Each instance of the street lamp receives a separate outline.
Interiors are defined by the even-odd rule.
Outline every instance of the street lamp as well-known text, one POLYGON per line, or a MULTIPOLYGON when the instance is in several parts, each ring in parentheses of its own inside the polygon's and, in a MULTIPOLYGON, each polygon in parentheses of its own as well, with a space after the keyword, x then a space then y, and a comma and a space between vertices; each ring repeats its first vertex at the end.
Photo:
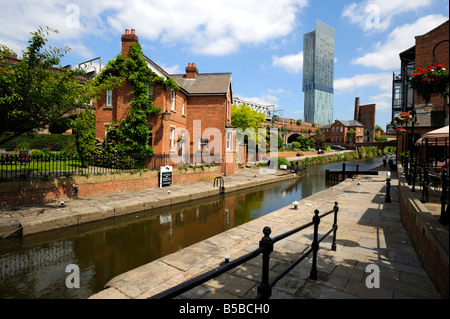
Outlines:
POLYGON ((166 107, 166 111, 163 113, 162 114, 162 119, 165 121, 169 121, 171 114, 172 113, 168 111, 166 107))

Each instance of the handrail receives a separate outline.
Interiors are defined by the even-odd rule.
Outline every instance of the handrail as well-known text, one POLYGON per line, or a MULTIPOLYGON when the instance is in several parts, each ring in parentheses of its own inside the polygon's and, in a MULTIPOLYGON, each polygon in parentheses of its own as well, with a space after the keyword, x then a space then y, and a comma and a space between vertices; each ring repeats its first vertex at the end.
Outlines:
POLYGON ((219 186, 219 192, 220 194, 224 194, 225 193, 224 180, 222 176, 217 176, 219 177, 215 177, 213 187, 219 186))
POLYGON ((291 270, 311 253, 313 253, 313 261, 310 275, 310 279, 317 280, 317 253, 319 249, 319 245, 329 234, 333 233, 332 250, 336 251, 337 214, 339 209, 338 202, 335 202, 333 209, 319 216, 319 210, 315 210, 312 222, 308 223, 270 239, 271 230, 269 226, 264 227, 263 232, 264 236, 259 243, 259 248, 233 261, 224 263, 220 266, 216 268, 153 296, 148 299, 164 299, 173 298, 202 284, 230 270, 235 268, 252 259, 262 254, 263 263, 262 264, 262 279, 258 289, 257 299, 266 299, 271 296, 273 286, 291 270), (273 251, 273 247, 275 243, 296 233, 309 227, 314 225, 314 238, 310 248, 297 259, 293 262, 279 275, 269 282, 269 267, 270 255, 273 251), (334 212, 334 221, 331 229, 319 239, 318 236, 318 228, 321 218, 322 218, 334 212))

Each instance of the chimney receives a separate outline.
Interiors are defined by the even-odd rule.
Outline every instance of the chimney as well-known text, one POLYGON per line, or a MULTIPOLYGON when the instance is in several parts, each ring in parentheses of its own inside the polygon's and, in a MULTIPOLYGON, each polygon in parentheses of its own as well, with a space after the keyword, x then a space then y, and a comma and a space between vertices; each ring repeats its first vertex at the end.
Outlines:
POLYGON ((360 121, 360 98, 358 97, 356 97, 355 100, 354 118, 355 121, 360 121))
POLYGON ((196 75, 198 75, 198 70, 195 63, 188 63, 188 67, 186 67, 186 78, 189 79, 195 79, 196 75))
POLYGON ((126 59, 127 58, 129 54, 129 51, 131 44, 136 43, 138 43, 138 38, 135 34, 135 29, 131 29, 131 35, 129 29, 126 29, 125 31, 125 35, 124 33, 121 38, 122 44, 122 55, 124 55, 126 59))

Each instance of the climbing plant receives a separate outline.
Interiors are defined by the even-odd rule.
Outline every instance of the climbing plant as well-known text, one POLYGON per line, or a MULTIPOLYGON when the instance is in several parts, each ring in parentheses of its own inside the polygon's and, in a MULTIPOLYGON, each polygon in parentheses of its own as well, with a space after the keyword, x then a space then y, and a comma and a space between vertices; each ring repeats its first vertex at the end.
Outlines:
MULTIPOLYGON (((180 88, 173 79, 166 79, 154 73, 148 66, 146 61, 143 56, 142 49, 139 43, 131 44, 128 59, 121 54, 117 56, 114 60, 109 62, 101 74, 97 77, 96 81, 100 83, 109 76, 120 77, 124 83, 128 82, 132 84, 134 89, 131 93, 133 96, 127 118, 122 120, 119 124, 117 129, 116 140, 113 147, 121 153, 128 154, 150 155, 154 153, 149 141, 149 137, 150 129, 147 123, 149 116, 160 113, 161 109, 155 106, 153 101, 148 98, 149 83, 160 83, 176 91, 180 88)), ((111 147, 112 141, 108 141, 111 147)))

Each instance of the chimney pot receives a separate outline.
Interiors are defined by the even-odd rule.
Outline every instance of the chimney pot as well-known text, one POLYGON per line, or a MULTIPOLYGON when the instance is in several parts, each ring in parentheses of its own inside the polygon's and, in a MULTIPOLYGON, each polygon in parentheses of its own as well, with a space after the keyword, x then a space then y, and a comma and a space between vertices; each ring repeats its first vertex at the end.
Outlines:
POLYGON ((192 63, 188 63, 188 67, 192 67, 192 63))
POLYGON ((196 67, 196 64, 194 63, 192 63, 192 67, 196 67))
POLYGON ((135 29, 131 29, 131 34, 135 34, 135 29))
POLYGON ((130 34, 130 30, 129 29, 125 29, 125 33, 126 35, 130 34))

